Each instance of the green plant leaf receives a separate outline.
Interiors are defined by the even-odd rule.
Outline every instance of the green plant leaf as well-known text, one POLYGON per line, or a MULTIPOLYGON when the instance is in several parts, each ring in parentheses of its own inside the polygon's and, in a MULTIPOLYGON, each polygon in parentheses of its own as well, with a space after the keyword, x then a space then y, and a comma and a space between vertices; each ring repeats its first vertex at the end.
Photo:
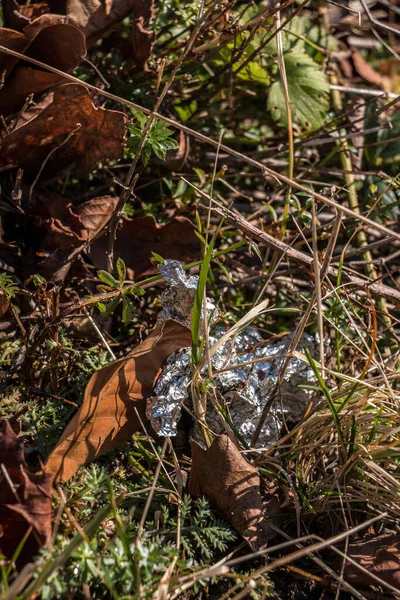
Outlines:
POLYGON ((126 278, 126 267, 124 261, 120 258, 118 258, 116 263, 117 271, 119 276, 120 286, 122 287, 123 284, 126 278))
POLYGON ((164 258, 160 256, 160 255, 155 252, 151 252, 152 256, 151 261, 152 263, 156 264, 164 262, 164 258))
POLYGON ((148 117, 142 112, 136 109, 131 108, 131 112, 134 117, 136 118, 139 123, 142 130, 143 130, 147 122, 148 117))
POLYGON ((105 283, 107 285, 113 288, 118 289, 120 287, 118 282, 111 274, 106 271, 100 269, 97 273, 99 279, 105 283))
POLYGON ((128 325, 133 320, 134 312, 134 307, 133 303, 127 298, 125 296, 123 300, 122 315, 122 319, 124 323, 124 324, 128 325))
POLYGON ((215 242, 216 238, 215 234, 210 242, 203 260, 200 271, 197 289, 194 304, 192 316, 192 360, 195 365, 198 361, 199 356, 198 349, 201 314, 202 310, 203 298, 207 282, 207 277, 215 242))
POLYGON ((106 305, 102 302, 97 302, 97 304, 96 305, 99 311, 102 315, 105 314, 106 310, 106 305))
POLYGON ((106 311, 101 315, 106 319, 114 312, 118 305, 120 301, 120 296, 118 296, 113 299, 110 302, 106 307, 106 311))
POLYGON ((148 163, 151 157, 151 151, 152 149, 150 143, 147 141, 144 146, 142 150, 142 160, 144 165, 146 166, 148 163))
MULTIPOLYGON (((308 130, 314 130, 321 126, 329 106, 329 86, 322 70, 305 52, 295 50, 284 54, 288 88, 293 120, 308 130)), ((281 81, 276 81, 270 89, 267 106, 274 120, 285 126, 288 124, 283 88, 281 81)))

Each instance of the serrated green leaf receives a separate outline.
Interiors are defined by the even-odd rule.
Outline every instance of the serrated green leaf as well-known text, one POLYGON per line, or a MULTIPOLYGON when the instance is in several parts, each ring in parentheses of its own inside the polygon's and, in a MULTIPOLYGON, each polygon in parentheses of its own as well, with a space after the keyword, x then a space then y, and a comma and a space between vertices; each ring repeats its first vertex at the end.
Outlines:
POLYGON ((248 81, 252 81, 260 83, 266 86, 270 84, 270 78, 268 74, 265 70, 259 63, 255 61, 251 61, 242 69, 237 73, 237 77, 242 80, 248 81))
POLYGON ((116 263, 117 271, 119 276, 120 286, 122 286, 126 278, 126 267, 124 261, 120 258, 118 258, 116 263))
MULTIPOLYGON (((322 70, 307 54, 301 51, 296 50, 284 54, 288 88, 293 120, 308 130, 314 130, 321 126, 329 106, 329 86, 322 70)), ((273 118, 287 127, 287 114, 283 89, 281 81, 276 81, 270 89, 267 106, 273 118)))
POLYGON ((99 279, 105 283, 107 285, 113 288, 117 289, 119 288, 119 284, 117 280, 109 273, 108 272, 103 270, 99 270, 97 273, 99 279))

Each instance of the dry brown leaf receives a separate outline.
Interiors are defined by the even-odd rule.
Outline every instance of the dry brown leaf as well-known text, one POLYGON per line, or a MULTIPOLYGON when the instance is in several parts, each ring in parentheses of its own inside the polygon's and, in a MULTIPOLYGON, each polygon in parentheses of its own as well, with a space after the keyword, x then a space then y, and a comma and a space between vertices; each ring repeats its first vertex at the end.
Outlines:
POLYGON ((7 311, 9 306, 9 303, 7 297, 3 291, 1 289, 0 291, 0 318, 4 316, 4 315, 7 311))
MULTIPOLYGON (((357 542, 349 545, 348 549, 346 554, 371 573, 390 585, 400 590, 400 538, 399 534, 389 534, 381 535, 369 540, 357 542)), ((351 564, 347 563, 344 572, 344 579, 358 588, 366 588, 371 585, 374 586, 380 585, 374 580, 351 564)), ((338 565, 339 569, 342 561, 338 565)))
POLYGON ((50 540, 52 522, 51 499, 52 475, 45 473, 39 473, 33 474, 28 472, 24 456, 24 446, 19 440, 11 422, 3 420, 0 424, 0 462, 3 466, 4 471, 0 471, 0 551, 11 558, 17 547, 31 526, 33 531, 29 536, 22 550, 19 561, 19 565, 30 560, 37 551, 38 543, 45 544, 50 540))
POLYGON ((93 239, 100 235, 111 218, 118 201, 117 197, 102 197, 91 199, 76 208, 61 195, 53 194, 48 196, 41 195, 36 202, 35 209, 34 223, 41 230, 45 232, 44 239, 40 246, 39 254, 45 256, 36 267, 38 272, 49 281, 59 284, 64 280, 69 271, 71 264, 79 255, 82 250, 86 249, 93 239))
POLYGON ((172 170, 180 170, 185 163, 188 157, 190 150, 190 141, 189 137, 184 132, 180 131, 179 136, 179 147, 175 150, 167 150, 166 160, 162 163, 164 168, 172 170))
POLYGON ((2 0, 3 15, 5 27, 20 31, 34 19, 51 11, 47 2, 40 2, 21 5, 15 0, 2 0))
POLYGON ((74 248, 90 243, 108 223, 118 202, 118 198, 106 196, 92 199, 76 207, 72 203, 62 196, 57 194, 41 195, 38 199, 35 209, 36 214, 35 219, 36 224, 47 232, 40 250, 49 251, 60 249, 70 251, 74 248))
MULTIPOLYGON (((114 255, 123 259, 127 267, 128 277, 132 280, 142 274, 147 274, 158 271, 151 263, 152 251, 166 259, 175 259, 184 263, 194 261, 200 257, 200 248, 199 241, 195 233, 195 228, 189 219, 182 217, 176 217, 164 225, 158 225, 153 215, 141 218, 133 219, 123 219, 122 226, 118 231, 114 247, 114 255)), ((90 257, 97 269, 107 269, 106 254, 108 241, 105 237, 91 244, 90 257)))
POLYGON ((352 49, 352 59, 354 68, 358 75, 368 82, 381 88, 383 82, 383 78, 381 74, 373 69, 370 65, 362 56, 358 51, 352 49))
POLYGON ((196 442, 192 440, 192 465, 190 474, 189 487, 190 493, 197 497, 204 495, 210 502, 211 507, 223 515, 236 531, 247 541, 251 548, 255 551, 265 548, 271 533, 270 529, 264 519, 264 511, 260 488, 260 477, 257 470, 246 460, 228 436, 220 434, 206 451, 196 442))
POLYGON ((32 171, 36 174, 49 154, 53 152, 46 164, 46 169, 53 174, 64 167, 75 165, 74 174, 79 177, 87 175, 96 168, 100 161, 106 159, 118 159, 122 157, 125 131, 126 116, 121 112, 99 108, 95 108, 86 89, 78 84, 69 84, 61 86, 54 91, 53 101, 38 115, 25 124, 15 129, 3 138, 0 148, 0 165, 12 164, 20 166, 26 172, 32 171))
POLYGON ((46 472, 54 474, 57 481, 66 481, 84 464, 114 449, 132 436, 141 426, 135 410, 136 409, 144 423, 147 419, 145 415, 146 399, 151 396, 157 378, 167 357, 176 350, 191 344, 191 333, 189 329, 173 321, 166 321, 163 325, 159 326, 125 358, 111 364, 94 373, 86 388, 83 404, 66 428, 59 442, 52 452, 46 465, 46 472))
MULTIPOLYGON (((78 65, 86 54, 85 38, 81 31, 73 25, 65 23, 65 18, 57 15, 42 15, 24 28, 22 33, 0 27, 0 44, 66 72, 70 71, 78 65)), ((6 81, 0 92, 0 111, 4 116, 21 109, 29 95, 41 92, 63 81, 58 75, 38 68, 23 62, 16 58, 0 54, 0 72, 6 71, 6 81)))
POLYGON ((49 0, 51 11, 67 15, 83 32, 87 38, 93 36, 98 37, 107 30, 124 19, 131 14, 134 10, 137 0, 107 0, 107 3, 103 0, 49 0))
POLYGON ((400 67, 399 60, 394 57, 391 57, 384 60, 380 61, 379 66, 379 71, 382 75, 383 79, 383 86, 386 91, 392 92, 396 94, 400 94, 400 67))
POLYGON ((154 32, 148 29, 154 16, 153 1, 143 0, 135 0, 134 13, 134 17, 132 25, 132 33, 133 59, 137 66, 146 71, 148 71, 147 61, 150 57, 155 40, 154 32))

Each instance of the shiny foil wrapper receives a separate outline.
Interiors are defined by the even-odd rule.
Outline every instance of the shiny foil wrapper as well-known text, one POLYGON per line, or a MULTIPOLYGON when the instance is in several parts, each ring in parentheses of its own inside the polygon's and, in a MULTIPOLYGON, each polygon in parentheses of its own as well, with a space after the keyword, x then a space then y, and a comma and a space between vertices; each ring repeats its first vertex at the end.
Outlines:
MULTIPOLYGON (((162 322, 166 320, 171 319, 191 328, 191 319, 198 282, 198 276, 191 276, 187 275, 179 262, 175 260, 165 260, 157 266, 166 284, 166 287, 161 296, 163 308, 158 317, 158 322, 162 322)), ((212 300, 207 299, 206 304, 207 322, 218 320, 219 312, 212 300)), ((201 319, 201 326, 203 326, 204 320, 203 310, 202 312, 201 319)))
MULTIPOLYGON (((266 343, 256 329, 249 327, 224 345, 212 356, 211 361, 217 401, 228 415, 234 426, 249 445, 264 408, 275 388, 290 342, 290 337, 271 343, 266 343)), ((175 436, 183 404, 194 414, 190 392, 191 376, 190 349, 181 349, 168 358, 154 389, 154 397, 148 400, 147 413, 155 432, 163 436, 175 436)), ((280 439, 284 421, 292 425, 300 420, 313 396, 313 390, 298 388, 299 384, 315 384, 316 379, 310 366, 297 357, 292 357, 283 381, 279 388, 278 400, 273 403, 256 444, 257 448, 267 446, 280 439)), ((187 277, 182 268, 176 261, 164 261, 161 273, 167 272, 167 288, 163 295, 164 306, 161 319, 172 318, 190 326, 191 307, 189 297, 191 293, 193 300, 197 285, 197 277, 187 277)), ((209 400, 206 415, 207 425, 215 435, 225 431, 222 417, 209 400)), ((316 357, 317 345, 311 336, 303 335, 296 350, 302 353, 306 347, 316 357)), ((218 326, 208 338, 211 348, 226 331, 218 326)), ((204 378, 208 378, 207 367, 203 367, 204 378)), ((199 437, 195 426, 191 437, 199 437)))

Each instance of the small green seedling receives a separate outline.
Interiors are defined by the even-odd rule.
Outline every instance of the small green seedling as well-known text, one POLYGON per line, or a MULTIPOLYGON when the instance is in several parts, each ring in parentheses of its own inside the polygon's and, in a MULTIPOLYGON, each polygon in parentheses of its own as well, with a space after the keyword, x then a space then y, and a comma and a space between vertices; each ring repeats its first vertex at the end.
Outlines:
POLYGON ((7 273, 3 272, 0 275, 0 289, 4 294, 8 301, 15 297, 15 295, 18 290, 18 286, 14 282, 12 278, 7 273))
MULTIPOLYGON (((144 165, 147 165, 153 152, 163 162, 166 158, 167 151, 177 149, 179 146, 176 140, 171 137, 174 132, 165 125, 165 123, 155 118, 147 134, 147 138, 144 143, 141 152, 141 157, 144 165)), ((130 158, 134 157, 138 149, 142 139, 145 134, 145 129, 148 119, 140 110, 130 109, 137 122, 130 124, 126 126, 129 136, 127 142, 127 154, 130 158)))
POLYGON ((129 295, 137 299, 145 293, 142 288, 135 286, 124 287, 124 283, 126 278, 126 267, 124 261, 119 257, 116 264, 118 275, 118 280, 112 275, 106 271, 102 270, 98 271, 98 278, 105 284, 99 287, 106 295, 115 290, 117 293, 113 298, 103 301, 99 301, 96 305, 101 315, 106 319, 113 313, 122 301, 122 319, 124 324, 128 324, 133 320, 134 310, 134 305, 129 295))

